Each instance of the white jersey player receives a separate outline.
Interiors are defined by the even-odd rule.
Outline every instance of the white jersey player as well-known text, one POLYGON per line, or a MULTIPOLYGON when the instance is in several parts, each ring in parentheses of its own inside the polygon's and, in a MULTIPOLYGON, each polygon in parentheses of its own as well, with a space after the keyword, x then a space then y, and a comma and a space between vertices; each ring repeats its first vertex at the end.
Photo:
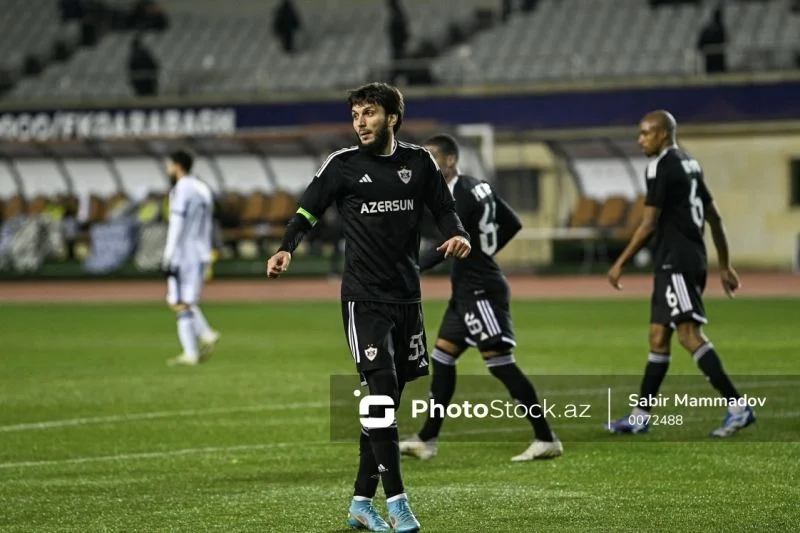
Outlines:
POLYGON ((167 302, 176 313, 179 340, 183 350, 182 354, 170 360, 171 364, 194 365, 206 360, 211 354, 220 335, 210 327, 198 305, 203 287, 205 271, 211 261, 212 249, 213 202, 211 188, 191 174, 193 159, 187 151, 177 151, 171 154, 167 162, 167 172, 173 185, 169 201, 169 225, 166 245, 163 253, 162 267, 167 277, 167 302))

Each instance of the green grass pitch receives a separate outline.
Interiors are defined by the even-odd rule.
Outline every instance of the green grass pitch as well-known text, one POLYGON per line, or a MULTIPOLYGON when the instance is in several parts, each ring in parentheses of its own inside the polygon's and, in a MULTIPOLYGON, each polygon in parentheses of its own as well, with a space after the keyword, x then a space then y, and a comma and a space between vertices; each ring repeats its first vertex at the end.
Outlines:
MULTIPOLYGON (((224 334, 215 356, 207 365, 195 368, 167 368, 164 360, 179 353, 173 316, 161 305, 16 305, 0 307, 0 531, 101 531, 342 532, 357 460, 356 444, 330 442, 330 375, 351 375, 353 363, 345 344, 339 303, 207 304, 206 317, 224 334)), ((438 457, 426 463, 404 458, 403 469, 412 504, 426 532, 749 531, 800 531, 800 415, 791 402, 800 383, 798 300, 709 300, 710 325, 706 328, 729 370, 738 380, 767 375, 794 387, 762 393, 780 395, 781 408, 765 407, 758 422, 729 441, 712 441, 704 435, 722 420, 722 409, 712 410, 700 429, 663 427, 646 436, 626 437, 606 435, 598 422, 574 430, 564 426, 565 456, 556 460, 513 465, 508 459, 526 448, 527 425, 520 421, 518 431, 475 442, 443 434, 438 457), (667 436, 682 431, 684 436, 673 443, 667 436)), ((513 309, 519 344, 515 356, 528 375, 640 374, 647 354, 647 301, 607 301, 515 302, 513 309)), ((676 375, 698 375, 694 362, 675 344, 668 386, 678 383, 676 375)), ((459 364, 459 375, 487 375, 477 354, 469 351, 459 364)), ((426 301, 426 327, 432 344, 444 304, 426 301)), ((418 427, 400 426, 403 437, 418 427)))

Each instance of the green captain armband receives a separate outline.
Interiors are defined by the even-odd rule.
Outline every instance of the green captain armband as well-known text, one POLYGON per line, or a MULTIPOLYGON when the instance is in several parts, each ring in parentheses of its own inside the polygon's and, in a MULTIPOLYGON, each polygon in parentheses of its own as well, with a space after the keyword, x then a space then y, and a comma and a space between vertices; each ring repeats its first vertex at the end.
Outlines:
POLYGON ((318 221, 316 217, 306 210, 301 207, 297 209, 296 214, 289 222, 286 227, 279 250, 286 251, 293 253, 304 237, 318 221))
POLYGON ((318 219, 313 215, 302 207, 299 207, 296 212, 307 220, 311 226, 314 226, 318 221, 318 219))

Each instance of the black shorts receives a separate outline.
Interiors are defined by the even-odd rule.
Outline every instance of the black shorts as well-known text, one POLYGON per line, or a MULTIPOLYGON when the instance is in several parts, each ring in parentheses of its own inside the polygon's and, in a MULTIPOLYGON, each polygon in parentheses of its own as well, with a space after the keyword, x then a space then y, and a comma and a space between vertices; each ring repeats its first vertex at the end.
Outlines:
POLYGON ((345 332, 349 346, 357 368, 362 377, 366 372, 382 368, 395 368, 400 385, 429 374, 429 358, 421 304, 400 304, 365 301, 342 301, 342 310, 345 332))
POLYGON ((681 322, 692 321, 703 324, 707 323, 702 295, 706 285, 707 273, 703 272, 681 273, 659 272, 655 274, 653 292, 651 300, 651 323, 674 327, 681 322))
POLYGON ((446 310, 437 336, 463 348, 471 346, 483 351, 491 349, 504 350, 510 349, 516 346, 515 337, 508 299, 492 298, 494 299, 451 299, 446 310))

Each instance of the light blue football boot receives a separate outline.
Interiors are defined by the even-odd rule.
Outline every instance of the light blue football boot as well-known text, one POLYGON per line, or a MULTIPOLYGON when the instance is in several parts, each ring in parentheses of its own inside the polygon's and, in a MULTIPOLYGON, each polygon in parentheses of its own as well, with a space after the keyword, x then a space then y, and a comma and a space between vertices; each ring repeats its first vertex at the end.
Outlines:
POLYGON ((357 500, 353 499, 350 504, 347 521, 348 526, 352 529, 385 532, 391 531, 389 524, 384 520, 369 500, 357 500))
POLYGON ((389 520, 396 533, 415 533, 421 530, 421 526, 411 509, 408 501, 405 497, 388 503, 389 520))

